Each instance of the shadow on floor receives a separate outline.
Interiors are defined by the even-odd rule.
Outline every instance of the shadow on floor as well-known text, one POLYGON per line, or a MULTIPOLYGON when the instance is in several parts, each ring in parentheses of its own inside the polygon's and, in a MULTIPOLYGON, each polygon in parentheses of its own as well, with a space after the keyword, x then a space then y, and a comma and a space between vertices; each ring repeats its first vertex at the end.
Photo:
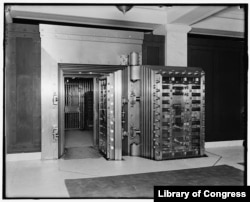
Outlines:
POLYGON ((65 149, 65 153, 63 157, 64 160, 81 159, 92 158, 99 158, 103 156, 99 153, 99 152, 97 148, 95 148, 92 146, 88 146, 86 147, 77 147, 67 148, 65 149))

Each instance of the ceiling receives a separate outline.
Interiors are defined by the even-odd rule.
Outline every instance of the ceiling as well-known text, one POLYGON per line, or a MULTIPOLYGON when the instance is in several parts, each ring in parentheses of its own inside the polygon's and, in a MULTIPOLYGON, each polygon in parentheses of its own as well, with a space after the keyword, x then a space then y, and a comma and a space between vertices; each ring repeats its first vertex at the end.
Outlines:
POLYGON ((84 5, 52 5, 48 6, 44 5, 34 5, 33 6, 19 5, 8 6, 6 9, 6 22, 11 22, 15 19, 43 21, 69 23, 83 25, 102 26, 107 27, 137 29, 135 30, 152 31, 162 25, 171 24, 175 24, 189 26, 192 28, 191 32, 203 34, 224 35, 239 37, 244 37, 244 25, 245 21, 244 16, 244 9, 239 9, 239 6, 234 5, 228 6, 187 5, 165 6, 146 6, 148 5, 135 6, 125 14, 119 11, 115 6, 109 5, 98 5, 94 6, 84 5))

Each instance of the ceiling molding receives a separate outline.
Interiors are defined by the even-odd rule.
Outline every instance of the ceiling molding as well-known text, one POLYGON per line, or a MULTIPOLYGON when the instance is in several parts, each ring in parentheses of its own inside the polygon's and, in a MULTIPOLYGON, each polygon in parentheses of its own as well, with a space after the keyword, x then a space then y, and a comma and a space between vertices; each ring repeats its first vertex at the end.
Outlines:
POLYGON ((173 33, 171 32, 178 33, 185 33, 185 34, 189 32, 191 29, 191 27, 187 25, 170 24, 166 24, 168 25, 162 25, 156 28, 153 32, 154 34, 161 35, 166 35, 168 33, 173 33))
POLYGON ((214 15, 214 17, 225 18, 236 20, 244 20, 245 16, 244 15, 244 9, 239 9, 239 7, 237 6, 233 6, 231 7, 230 7, 214 15))
POLYGON ((111 27, 119 27, 139 29, 146 30, 153 30, 155 27, 166 23, 166 12, 164 11, 153 9, 148 9, 137 7, 133 8, 132 10, 125 14, 121 13, 115 6, 42 6, 11 6, 10 14, 12 18, 36 20, 46 21, 63 22, 80 24, 91 25, 97 25, 111 27))
POLYGON ((205 35, 220 36, 229 37, 240 38, 244 38, 244 33, 240 32, 229 31, 219 30, 206 29, 198 28, 192 28, 190 32, 188 33, 195 34, 205 35))

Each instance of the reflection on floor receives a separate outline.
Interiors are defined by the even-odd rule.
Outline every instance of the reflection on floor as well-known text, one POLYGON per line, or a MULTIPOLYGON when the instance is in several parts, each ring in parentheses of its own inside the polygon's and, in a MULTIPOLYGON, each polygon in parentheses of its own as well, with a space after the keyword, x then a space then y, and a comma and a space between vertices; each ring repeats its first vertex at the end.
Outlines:
POLYGON ((65 146, 66 148, 77 147, 92 146, 93 144, 93 131, 91 130, 66 130, 65 133, 65 146))
POLYGON ((108 161, 103 158, 92 159, 62 160, 64 159, 56 160, 43 160, 45 161, 37 160, 28 161, 8 162, 6 164, 6 192, 8 197, 35 197, 39 198, 44 197, 69 197, 64 181, 66 179, 90 178, 95 177, 120 175, 138 173, 143 173, 161 171, 178 170, 183 169, 203 167, 226 164, 244 171, 244 166, 237 163, 244 162, 244 152, 243 147, 224 147, 222 148, 209 148, 206 153, 209 157, 161 161, 155 161, 138 157, 125 156, 123 161, 108 161))

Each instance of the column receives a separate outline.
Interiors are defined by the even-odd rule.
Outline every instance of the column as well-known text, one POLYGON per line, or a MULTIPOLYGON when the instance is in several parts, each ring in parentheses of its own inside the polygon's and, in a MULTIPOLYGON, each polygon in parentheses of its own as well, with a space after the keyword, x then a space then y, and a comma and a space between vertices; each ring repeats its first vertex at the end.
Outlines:
POLYGON ((187 44, 187 35, 191 28, 190 26, 184 25, 166 24, 168 25, 162 25, 157 28, 153 31, 154 34, 159 35, 165 35, 165 65, 168 66, 183 66, 183 67, 187 66, 187 49, 188 51, 187 44))

